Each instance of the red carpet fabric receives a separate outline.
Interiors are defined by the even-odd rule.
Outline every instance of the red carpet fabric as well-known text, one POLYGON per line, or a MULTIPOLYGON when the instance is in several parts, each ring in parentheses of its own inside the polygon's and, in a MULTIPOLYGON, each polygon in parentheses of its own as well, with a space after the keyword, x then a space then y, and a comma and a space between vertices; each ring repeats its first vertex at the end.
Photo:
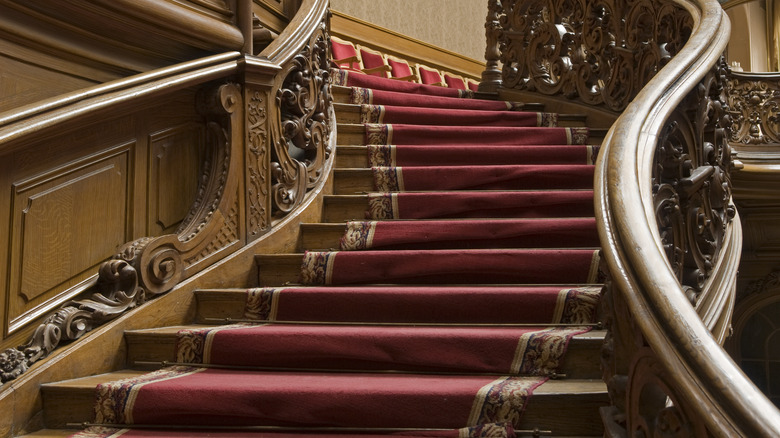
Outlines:
POLYGON ((590 217, 594 215, 592 190, 580 191, 514 191, 508 192, 494 191, 406 193, 372 193, 368 195, 370 205, 365 218, 374 220, 389 219, 471 218, 510 218, 571 217, 590 217))
POLYGON ((408 167, 373 167, 374 190, 384 192, 406 191, 471 190, 518 190, 541 189, 588 189, 593 187, 594 166, 588 165, 491 165, 487 166, 430 166, 408 167))
MULTIPOLYGON (((359 105, 363 104, 388 105, 411 107, 439 108, 500 111, 515 110, 521 110, 525 106, 520 103, 475 99, 463 99, 455 97, 439 96, 430 96, 383 90, 374 90, 367 88, 352 88, 350 95, 350 103, 359 105)), ((447 88, 435 87, 443 90, 447 88)))
POLYGON ((585 324, 593 322, 601 291, 601 286, 568 287, 552 286, 359 286, 322 287, 268 287, 248 289, 245 310, 245 317, 262 321, 303 321, 429 323, 464 323, 469 324, 510 323, 552 324, 585 324))
POLYGON ((588 128, 579 127, 557 128, 529 127, 464 126, 436 126, 393 124, 365 124, 365 145, 377 144, 381 145, 400 144, 434 145, 439 144, 465 145, 474 144, 509 145, 527 145, 550 144, 566 145, 577 144, 586 144, 588 137, 588 128))
POLYGON ((598 251, 587 249, 493 249, 489 250, 421 250, 318 252, 310 251, 305 254, 300 279, 303 285, 332 285, 366 283, 417 284, 527 284, 549 282, 551 278, 563 283, 595 283, 598 264, 598 251))
POLYGON ((430 327, 408 326, 338 326, 272 325, 237 326, 186 330, 179 333, 176 350, 178 363, 201 363, 248 367, 273 368, 283 370, 335 370, 346 371, 387 370, 412 372, 483 373, 549 376, 559 368, 571 336, 586 332, 587 328, 545 327, 430 327))
POLYGON ((463 166, 486 165, 536 164, 595 164, 599 147, 588 145, 529 145, 515 146, 473 145, 448 145, 366 145, 369 159, 369 166, 373 167, 390 166, 463 166))
POLYGON ((327 426, 350 425, 357 427, 457 428, 488 423, 509 422, 517 429, 528 397, 547 378, 539 377, 472 376, 360 374, 342 373, 323 376, 316 373, 268 372, 263 373, 241 370, 230 370, 175 366, 134 378, 103 384, 98 387, 99 400, 97 404, 96 422, 102 424, 137 424, 190 425, 195 418, 199 424, 207 426, 224 424, 227 419, 234 426, 262 424, 272 426, 327 426))
POLYGON ((447 109, 433 110, 429 108, 376 105, 361 105, 361 123, 386 124, 448 125, 514 126, 557 127, 557 114, 540 112, 472 110, 460 109, 447 109))
POLYGON ((347 223, 344 235, 340 243, 340 250, 391 249, 429 249, 524 248, 535 247, 539 248, 570 247, 598 247, 599 242, 594 218, 571 218, 567 219, 448 220, 430 221, 351 221, 347 223))

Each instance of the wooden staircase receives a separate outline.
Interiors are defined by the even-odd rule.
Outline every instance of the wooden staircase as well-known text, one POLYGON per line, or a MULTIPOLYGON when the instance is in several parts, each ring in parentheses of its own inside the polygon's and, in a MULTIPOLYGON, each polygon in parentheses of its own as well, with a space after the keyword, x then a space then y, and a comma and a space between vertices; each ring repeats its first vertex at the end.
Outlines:
MULTIPOLYGON (((44 402, 44 423, 48 429, 25 435, 31 437, 59 437, 74 433, 73 425, 92 421, 94 413, 95 387, 99 383, 138 375, 159 367, 161 362, 176 361, 175 348, 176 333, 182 329, 199 327, 242 318, 246 299, 246 288, 202 290, 196 291, 197 303, 196 316, 191 326, 179 326, 129 331, 125 335, 127 358, 126 369, 107 374, 47 384, 41 388, 44 402)), ((368 206, 366 192, 372 191, 372 174, 367 162, 366 146, 362 146, 362 126, 356 123, 359 106, 347 104, 348 87, 334 87, 334 99, 338 122, 338 147, 334 173, 334 194, 325 197, 321 223, 308 223, 301 226, 298 249, 302 252, 293 254, 260 254, 255 257, 259 273, 258 286, 279 286, 297 284, 300 273, 303 251, 337 249, 347 220, 362 219, 368 206)), ((538 387, 522 418, 522 427, 526 432, 518 431, 519 436, 542 433, 548 436, 601 436, 603 432, 598 408, 609 403, 606 387, 601 378, 599 357, 605 331, 597 329, 572 337, 565 361, 557 376, 538 387)), ((566 126, 584 126, 584 116, 560 116, 560 124, 566 126)), ((603 132, 594 131, 590 143, 597 143, 603 132)), ((530 109, 537 110, 539 106, 529 105, 530 109)))

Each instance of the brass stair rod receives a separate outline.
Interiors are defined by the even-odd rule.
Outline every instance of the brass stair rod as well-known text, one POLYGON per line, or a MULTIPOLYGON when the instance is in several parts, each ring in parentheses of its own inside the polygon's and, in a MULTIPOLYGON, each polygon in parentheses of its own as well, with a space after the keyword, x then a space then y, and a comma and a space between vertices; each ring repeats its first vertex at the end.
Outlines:
MULTIPOLYGON (((171 366, 186 366, 198 368, 232 369, 237 370, 274 371, 313 372, 322 373, 387 374, 406 374, 429 375, 457 376, 461 375, 478 376, 509 376, 513 377, 536 376, 530 374, 514 373, 510 372, 506 373, 499 372, 489 373, 485 372, 427 371, 403 370, 369 370, 347 369, 315 368, 273 367, 269 367, 242 365, 207 364, 201 363, 190 363, 167 361, 134 361, 134 365, 139 366, 147 366, 151 365, 164 367, 171 366)), ((567 374, 562 374, 553 372, 547 375, 536 377, 546 377, 553 379, 565 378, 567 374)))

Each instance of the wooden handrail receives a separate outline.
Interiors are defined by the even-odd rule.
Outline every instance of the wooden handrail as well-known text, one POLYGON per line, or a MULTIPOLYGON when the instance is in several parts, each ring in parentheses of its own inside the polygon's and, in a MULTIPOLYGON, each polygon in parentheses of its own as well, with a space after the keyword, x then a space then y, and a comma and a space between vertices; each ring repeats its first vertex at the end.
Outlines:
MULTIPOLYGON (((640 420, 640 406, 631 403, 646 386, 658 387, 672 402, 651 413, 662 421, 669 416, 675 417, 690 430, 715 436, 780 436, 780 412, 746 377, 720 346, 730 319, 741 236, 738 216, 724 225, 717 262, 700 292, 693 296, 685 289, 672 266, 657 223, 659 203, 656 161, 663 142, 673 142, 669 135, 670 123, 675 123, 674 114, 692 92, 705 105, 703 118, 723 116, 722 103, 700 93, 711 85, 721 88, 724 67, 718 63, 728 40, 729 23, 720 6, 711 0, 679 3, 694 19, 693 30, 685 46, 639 93, 610 130, 597 166, 596 203, 600 234, 615 296, 613 308, 624 309, 647 346, 634 346, 634 353, 615 347, 616 362, 653 375, 640 377, 628 369, 626 420, 627 433, 651 429, 650 421, 640 420), (646 362, 659 366, 643 366, 646 362)), ((704 147, 714 146, 717 153, 731 155, 725 138, 719 138, 721 144, 702 143, 704 147)), ((722 156, 714 171, 728 172, 730 157, 722 156)), ((618 363, 613 369, 612 384, 625 371, 618 363)), ((613 321, 618 328, 627 329, 626 324, 613 321)), ((727 215, 735 215, 735 211, 723 211, 727 215)))

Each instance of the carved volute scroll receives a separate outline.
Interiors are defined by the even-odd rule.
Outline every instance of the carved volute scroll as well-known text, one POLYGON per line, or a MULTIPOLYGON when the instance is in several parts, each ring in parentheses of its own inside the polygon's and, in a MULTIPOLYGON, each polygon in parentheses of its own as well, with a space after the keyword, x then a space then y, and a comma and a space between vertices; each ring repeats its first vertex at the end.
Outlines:
POLYGON ((730 141, 739 144, 758 144, 766 146, 780 146, 780 77, 777 73, 771 74, 764 74, 729 72, 727 87, 729 104, 733 122, 731 132, 730 141))
POLYGON ((601 105, 613 111, 622 111, 639 91, 680 49, 689 38, 693 25, 691 15, 669 0, 656 1, 640 0, 621 2, 610 0, 501 0, 499 20, 501 30, 499 34, 500 61, 503 65, 503 88, 534 91, 549 95, 558 95, 578 100, 591 105, 601 105))
POLYGON ((693 304, 710 276, 725 237, 726 229, 737 211, 731 201, 731 184, 729 174, 734 167, 728 133, 731 123, 725 96, 725 62, 721 61, 717 69, 709 73, 694 92, 688 95, 666 126, 658 143, 653 170, 653 187, 656 218, 667 258, 673 270, 693 304))
POLYGON ((275 105, 272 109, 271 140, 273 145, 271 163, 273 213, 277 217, 285 215, 301 203, 307 191, 315 186, 324 176, 325 164, 331 155, 329 113, 331 109, 329 62, 329 39, 326 22, 322 22, 319 31, 312 36, 304 49, 283 67, 274 86, 275 105))
POLYGON ((240 90, 236 84, 226 84, 204 89, 199 99, 199 107, 206 120, 208 130, 206 157, 202 165, 202 174, 196 199, 176 234, 141 238, 123 245, 112 258, 101 265, 95 282, 79 297, 66 303, 43 320, 26 344, 0 352, 0 384, 19 377, 34 363, 47 356, 62 343, 78 339, 94 328, 159 295, 167 292, 189 275, 194 266, 205 259, 224 256, 226 248, 240 239, 236 216, 237 177, 236 148, 240 148, 240 121, 243 116, 240 90))

